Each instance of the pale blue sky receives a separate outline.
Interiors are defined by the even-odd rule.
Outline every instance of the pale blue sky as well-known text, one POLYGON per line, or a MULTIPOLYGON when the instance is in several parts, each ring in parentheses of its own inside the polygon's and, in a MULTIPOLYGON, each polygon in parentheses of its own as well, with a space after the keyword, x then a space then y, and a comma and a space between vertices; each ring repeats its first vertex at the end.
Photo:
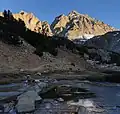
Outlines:
POLYGON ((107 24, 109 24, 113 26, 113 27, 120 28, 120 0, 0 0, 0 11, 2 11, 5 9, 9 9, 13 12, 15 13, 21 11, 19 10, 24 10, 29 12, 33 12, 40 20, 47 20, 50 24, 54 19, 55 17, 61 14, 67 14, 71 11, 74 10, 78 11, 78 12, 83 14, 87 14, 92 17, 96 18, 103 21, 107 24))

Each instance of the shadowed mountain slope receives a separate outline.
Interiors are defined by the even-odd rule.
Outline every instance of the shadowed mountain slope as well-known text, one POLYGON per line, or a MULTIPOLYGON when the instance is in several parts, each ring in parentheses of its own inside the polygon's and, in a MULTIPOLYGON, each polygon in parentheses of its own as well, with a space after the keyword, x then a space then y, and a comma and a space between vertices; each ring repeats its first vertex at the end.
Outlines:
POLYGON ((17 20, 11 15, 6 14, 8 15, 4 15, 4 17, 0 17, 0 62, 1 60, 0 68, 0 72, 4 72, 27 71, 35 71, 46 72, 58 70, 61 71, 82 71, 86 69, 87 67, 90 68, 90 67, 85 61, 85 60, 78 55, 74 54, 73 51, 75 45, 70 41, 68 39, 57 37, 48 37, 39 33, 37 33, 26 28, 24 23, 21 19, 17 20))

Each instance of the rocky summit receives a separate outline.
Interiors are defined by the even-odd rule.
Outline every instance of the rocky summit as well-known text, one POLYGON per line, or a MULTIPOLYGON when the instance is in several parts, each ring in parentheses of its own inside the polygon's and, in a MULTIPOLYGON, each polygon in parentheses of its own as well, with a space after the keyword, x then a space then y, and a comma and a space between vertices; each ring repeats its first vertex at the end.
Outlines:
MULTIPOLYGON (((20 19, 25 22, 26 27, 33 31, 38 33, 45 34, 48 36, 52 36, 53 35, 58 36, 67 37, 71 40, 80 39, 88 39, 93 37, 94 36, 98 35, 102 35, 108 32, 116 30, 116 29, 107 24, 106 24, 103 22, 91 17, 90 16, 81 14, 76 11, 72 11, 67 15, 62 14, 62 15, 56 17, 54 21, 53 21, 51 25, 46 21, 41 21, 32 13, 27 12, 23 11, 21 11, 18 13, 13 14, 13 17, 18 20, 20 19)), ((0 13, 0 17, 1 16, 4 14, 0 13)))
POLYGON ((84 15, 79 13, 75 11, 70 12, 67 16, 63 15, 61 15, 55 18, 55 19, 51 25, 51 29, 53 33, 53 34, 61 36, 67 37, 71 40, 83 38, 87 38, 87 39, 97 35, 101 35, 106 33, 110 31, 114 31, 115 29, 109 25, 104 23, 104 22, 98 20, 87 15, 84 15))
MULTIPOLYGON (((35 32, 43 34, 42 33, 44 34, 45 32, 48 36, 52 36, 52 32, 50 28, 50 26, 47 21, 40 21, 33 13, 29 13, 24 11, 20 11, 19 13, 13 14, 13 17, 17 20, 22 19, 20 20, 24 21, 25 24, 27 28, 35 32)), ((1 11, 0 16, 3 16, 3 14, 1 11)))

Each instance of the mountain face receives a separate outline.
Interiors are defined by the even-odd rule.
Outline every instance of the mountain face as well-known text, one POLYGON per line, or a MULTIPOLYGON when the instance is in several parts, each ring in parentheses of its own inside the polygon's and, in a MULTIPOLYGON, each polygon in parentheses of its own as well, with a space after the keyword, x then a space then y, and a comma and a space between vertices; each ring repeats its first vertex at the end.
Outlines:
MULTIPOLYGON (((52 32, 50 28, 50 26, 47 21, 42 21, 44 22, 41 21, 31 13, 28 13, 24 11, 21 11, 21 12, 14 14, 13 15, 13 16, 16 20, 21 19, 23 22, 24 20, 24 22, 26 26, 26 27, 35 32, 43 34, 41 33, 45 34, 42 32, 45 32, 48 36, 52 36, 52 32)), ((0 13, 0 17, 1 16, 4 14, 0 13)))
MULTIPOLYGON (((42 34, 46 33, 46 35, 50 36, 54 35, 62 37, 67 37, 71 40, 80 39, 89 39, 93 37, 93 36, 100 35, 104 34, 108 32, 116 30, 114 28, 100 21, 90 17, 88 15, 84 15, 79 13, 75 11, 70 12, 67 16, 63 15, 61 15, 55 18, 55 19, 50 26, 47 21, 41 21, 31 13, 28 13, 24 11, 21 11, 21 12, 14 14, 13 15, 14 18, 18 20, 20 18, 25 23, 26 27, 33 31, 37 32, 38 33, 42 33, 42 34)), ((2 13, 0 13, 0 16, 2 16, 2 13)))
POLYGON ((80 56, 67 51, 61 50, 59 48, 59 53, 57 57, 55 57, 48 53, 44 53, 43 57, 40 57, 33 53, 35 50, 36 49, 27 43, 25 41, 24 44, 20 47, 16 47, 12 45, 5 44, 5 43, 0 41, 0 63, 1 61, 0 68, 0 73, 13 72, 31 71, 38 71, 43 72, 56 71, 58 70, 63 71, 67 71, 72 69, 72 71, 81 71, 87 69, 89 69, 85 67, 90 67, 84 60, 83 58, 80 58, 80 56), (74 67, 72 64, 73 62, 75 65, 74 67))
POLYGON ((87 67, 91 68, 83 58, 80 58, 80 57, 79 53, 78 55, 73 53, 75 46, 75 44, 71 41, 67 39, 63 38, 59 39, 54 39, 53 37, 47 36, 34 32, 30 30, 26 30, 26 28, 23 23, 21 25, 21 22, 15 19, 8 14, 6 16, 4 13, 4 17, 0 16, 0 63, 1 61, 0 68, 0 73, 11 72, 36 71, 42 72, 61 71, 82 71, 89 68, 85 68, 87 67), (52 53, 55 52, 55 54, 52 53), (66 50, 65 48, 66 45, 66 50))
POLYGON ((84 15, 79 13, 75 11, 70 12, 66 17, 65 15, 61 15, 55 18, 55 19, 51 25, 51 29, 54 35, 62 36, 67 37, 71 40, 83 38, 83 39, 85 38, 89 38, 87 39, 94 37, 92 36, 100 35, 104 34, 110 31, 114 31, 115 29, 112 27, 100 21, 90 17, 88 15, 84 15))
POLYGON ((91 47, 100 48, 108 50, 115 52, 120 53, 120 31, 116 31, 112 32, 109 32, 103 35, 97 36, 94 37, 90 39, 85 42, 85 45, 91 47))
MULTIPOLYGON (((23 12, 18 13, 20 14, 13 14, 14 19, 13 17, 12 20, 9 15, 2 17, 0 17, 0 56, 1 54, 0 60, 1 64, 0 65, 0 72, 4 72, 2 73, 8 72, 35 71, 45 72, 58 71, 83 71, 88 70, 93 68, 93 65, 91 65, 85 60, 93 60, 98 61, 101 63, 118 63, 120 66, 120 55, 103 49, 90 48, 86 46, 84 47, 75 45, 73 42, 68 39, 62 37, 58 37, 54 36, 50 37, 40 34, 39 34, 35 32, 43 33, 37 29, 33 29, 41 27, 42 31, 44 30, 44 27, 48 27, 51 32, 50 27, 47 22, 42 22, 40 21, 31 14, 23 12), (25 26, 18 21, 16 21, 20 18, 24 21, 27 28, 29 28, 30 29, 26 30, 25 26), (58 52, 56 56, 53 53, 56 48, 58 52), (16 41, 18 44, 20 45, 16 45, 16 41)), ((104 35, 98 37, 98 36, 94 37, 99 44, 102 40, 102 38, 106 39, 104 40, 105 44, 101 42, 101 47, 99 48, 102 48, 102 46, 106 46, 106 41, 112 46, 116 47, 120 44, 116 45, 112 45, 112 43, 115 44, 114 41, 119 43, 119 35, 120 33, 116 31, 116 32, 107 33, 107 37, 104 35)), ((66 27, 66 21, 69 23, 70 18, 66 16, 61 15, 61 16, 57 18, 64 17, 62 18, 66 20, 61 22, 61 27, 62 25, 61 32, 64 27, 66 27)), ((96 45, 98 43, 93 43, 92 39, 91 38, 90 42, 92 41, 91 45, 92 44, 96 45)), ((50 26, 53 27, 55 26, 52 26, 57 24, 55 23, 50 26)), ((59 35, 65 35, 60 33, 59 31, 59 35)), ((73 17, 69 14, 72 19, 73 17)), ((89 47, 90 43, 88 43, 89 47)), ((70 26, 73 27, 74 29, 74 26, 70 26)))

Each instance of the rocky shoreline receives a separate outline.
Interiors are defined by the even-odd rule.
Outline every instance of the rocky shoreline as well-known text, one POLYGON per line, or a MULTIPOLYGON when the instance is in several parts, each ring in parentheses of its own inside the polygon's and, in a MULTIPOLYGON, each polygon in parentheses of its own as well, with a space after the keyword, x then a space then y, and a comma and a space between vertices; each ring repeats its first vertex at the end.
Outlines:
POLYGON ((58 71, 42 72, 43 73, 39 72, 32 72, 28 71, 24 72, 5 73, 1 73, 0 76, 1 77, 0 84, 18 83, 24 80, 27 75, 33 77, 31 78, 38 79, 42 77, 42 76, 47 77, 53 79, 65 79, 72 80, 76 79, 81 80, 98 81, 103 82, 114 82, 118 83, 120 82, 120 78, 119 76, 120 72, 118 71, 112 70, 114 71, 108 70, 104 70, 102 69, 98 71, 73 71, 75 72, 71 71, 60 71, 56 70, 58 71))
MULTIPOLYGON (((4 99, 4 105, 0 105, 1 106, 0 111, 4 106, 4 113, 2 111, 2 114, 6 114, 12 112, 10 113, 18 112, 18 114, 50 114, 48 113, 57 114, 55 113, 69 114, 73 113, 74 114, 82 114, 80 113, 91 114, 93 113, 98 114, 96 113, 103 114, 107 114, 107 112, 103 109, 100 107, 99 107, 91 100, 89 98, 95 97, 93 93, 92 93, 88 90, 84 88, 79 87, 75 87, 75 86, 73 82, 74 81, 64 81, 47 78, 43 78, 39 80, 35 80, 36 83, 33 83, 29 85, 24 85, 28 87, 23 91, 22 89, 22 93, 18 95, 16 96, 18 97, 14 97, 14 100, 9 101, 9 102, 4 99)), ((79 81, 80 80, 76 81, 74 80, 75 83, 77 84, 79 81)), ((3 104, 1 99, 0 103, 2 103, 3 104)))
MULTIPOLYGON (((4 85, 14 83, 19 84, 17 83, 22 83, 23 85, 23 89, 21 89, 14 95, 0 99, 0 110, 1 112, 4 106, 4 113, 2 112, 1 114, 8 114, 9 110, 15 112, 16 110, 20 113, 17 114, 46 114, 51 113, 53 114, 59 111, 64 114, 64 112, 67 112, 67 114, 73 113, 74 114, 79 114, 83 113, 88 114, 94 114, 92 113, 99 114, 108 114, 104 109, 96 105, 94 104, 97 104, 88 98, 93 97, 94 97, 93 94, 83 89, 81 92, 77 91, 77 94, 82 98, 81 100, 75 99, 75 96, 71 99, 68 101, 65 100, 63 96, 56 97, 50 98, 45 98, 42 96, 51 95, 51 91, 56 90, 59 86, 64 85, 62 86, 68 87, 61 90, 57 90, 60 92, 60 91, 69 98, 69 95, 71 95, 74 93, 64 93, 63 90, 67 90, 69 86, 74 87, 72 83, 72 81, 76 84, 79 82, 83 82, 87 84, 96 85, 100 86, 102 85, 97 83, 92 83, 95 82, 120 82, 119 77, 120 72, 118 71, 102 70, 99 72, 88 71, 74 72, 68 71, 60 72, 62 71, 48 72, 42 72, 44 73, 36 72, 29 72, 9 73, 5 73, 1 74, 1 79, 0 84, 4 85), (30 84, 28 84, 28 80, 26 80, 26 77, 30 77, 31 81, 32 80, 30 84), (85 107, 89 102, 90 106, 85 107), (7 76, 10 78, 6 81, 7 76), (65 80, 62 82, 61 84, 61 80, 65 80), (1 105, 1 103, 3 104, 5 105, 1 105), (87 95, 87 97, 84 96, 87 95)), ((105 84, 101 86, 111 86, 112 85, 105 84)), ((13 90, 17 88, 17 87, 10 89, 13 90)), ((4 89, 1 90, 2 86, 1 86, 0 90, 3 91, 4 89)), ((5 88, 5 90, 9 90, 7 89, 5 88)))
POLYGON ((71 80, 74 79, 85 80, 89 79, 88 80, 93 78, 93 76, 96 80, 96 82, 99 78, 103 78, 103 74, 104 75, 106 74, 97 72, 85 71, 79 72, 75 71, 77 72, 65 71, 57 71, 53 72, 48 72, 44 73, 36 72, 29 72, 13 73, 4 73, 0 74, 1 77, 0 84, 16 83, 23 81, 27 75, 28 75, 35 79, 40 78, 43 76, 46 77, 54 79, 67 79, 71 80), (94 76, 97 75, 98 75, 98 77, 94 76))

